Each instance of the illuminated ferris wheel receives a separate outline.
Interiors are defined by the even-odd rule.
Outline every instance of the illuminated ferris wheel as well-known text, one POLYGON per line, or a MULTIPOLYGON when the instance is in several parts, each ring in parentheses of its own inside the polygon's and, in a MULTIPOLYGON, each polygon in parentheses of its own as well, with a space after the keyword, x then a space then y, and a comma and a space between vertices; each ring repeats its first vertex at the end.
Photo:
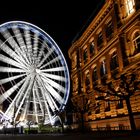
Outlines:
POLYGON ((4 107, 2 108, 3 116, 2 120, 6 117, 10 120, 25 122, 28 121, 32 121, 37 123, 41 123, 43 121, 44 124, 54 124, 58 113, 63 110, 67 102, 69 95, 70 84, 68 68, 64 57, 61 51, 55 42, 48 34, 38 27, 32 24, 26 22, 20 21, 12 21, 0 25, 0 105, 4 107))

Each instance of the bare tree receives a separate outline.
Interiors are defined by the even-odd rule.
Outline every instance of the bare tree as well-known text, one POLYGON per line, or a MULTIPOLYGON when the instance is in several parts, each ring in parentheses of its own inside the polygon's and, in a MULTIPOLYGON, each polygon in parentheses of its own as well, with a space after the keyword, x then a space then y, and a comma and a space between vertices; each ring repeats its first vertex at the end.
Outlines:
POLYGON ((74 112, 81 114, 80 115, 81 122, 80 120, 81 126, 81 131, 84 132, 85 131, 85 127, 84 124, 85 120, 84 117, 85 113, 88 113, 91 109, 94 110, 98 109, 100 105, 99 104, 95 104, 94 102, 94 104, 91 102, 90 101, 86 95, 84 94, 83 93, 80 97, 80 101, 76 100, 78 101, 73 101, 73 108, 74 112))
POLYGON ((140 82, 136 76, 136 74, 131 74, 127 75, 123 74, 118 78, 114 78, 112 81, 108 82, 105 79, 100 86, 99 84, 95 89, 95 91, 99 92, 98 96, 97 96, 96 100, 113 101, 118 101, 125 100, 126 102, 129 118, 130 122, 131 130, 136 130, 136 127, 132 110, 130 102, 131 95, 132 97, 136 92, 136 91, 140 89, 139 87, 140 83, 140 82), (116 98, 117 96, 117 100, 116 98))

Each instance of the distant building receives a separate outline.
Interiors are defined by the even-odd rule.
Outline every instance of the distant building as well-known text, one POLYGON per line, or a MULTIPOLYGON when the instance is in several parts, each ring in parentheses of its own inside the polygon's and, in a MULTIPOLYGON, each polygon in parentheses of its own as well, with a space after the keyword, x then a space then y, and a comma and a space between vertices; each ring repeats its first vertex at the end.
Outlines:
MULTIPOLYGON (((76 108, 85 108, 86 103, 85 99, 88 99, 88 102, 90 102, 90 106, 89 110, 84 112, 84 125, 90 129, 95 130, 101 128, 122 129, 130 129, 130 125, 128 117, 128 113, 125 101, 115 101, 111 103, 104 101, 99 101, 95 100, 96 92, 95 94, 94 88, 99 84, 101 84, 103 79, 111 80, 114 75, 124 73, 130 72, 131 69, 135 70, 134 72, 140 73, 136 69, 140 68, 140 0, 106 0, 103 6, 98 13, 93 19, 89 25, 84 31, 78 39, 73 42, 68 52, 71 60, 72 97, 72 102, 76 108), (95 109, 94 106, 100 103, 101 105, 99 108, 95 109)), ((140 129, 140 93, 138 92, 132 96, 131 101, 131 105, 134 116, 137 129, 140 129)), ((77 112, 73 114, 73 128, 78 127, 79 123, 78 124, 80 114, 77 112)))

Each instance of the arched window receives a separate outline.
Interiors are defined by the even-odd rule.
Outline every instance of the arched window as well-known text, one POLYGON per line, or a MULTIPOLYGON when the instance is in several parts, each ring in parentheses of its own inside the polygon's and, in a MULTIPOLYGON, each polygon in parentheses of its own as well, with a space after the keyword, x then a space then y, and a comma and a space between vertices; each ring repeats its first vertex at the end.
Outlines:
POLYGON ((110 111, 110 101, 106 101, 105 104, 105 112, 110 111))
POLYGON ((107 73, 106 68, 106 63, 105 59, 103 60, 102 60, 100 68, 100 73, 101 77, 105 75, 107 73))
POLYGON ((83 53, 84 64, 85 62, 86 64, 88 57, 87 48, 86 48, 83 53))
POLYGON ((123 100, 118 100, 116 105, 116 109, 120 109, 124 107, 123 104, 123 100))
POLYGON ((97 45, 99 51, 102 47, 103 41, 103 36, 102 31, 100 31, 97 37, 97 45))
POLYGON ((110 20, 106 26, 106 30, 105 30, 107 41, 109 41, 113 36, 114 28, 112 20, 110 20))
POLYGON ((90 75, 88 71, 86 74, 85 80, 85 84, 86 90, 88 92, 90 89, 90 75))
POLYGON ((97 67, 94 67, 92 73, 92 80, 93 86, 94 88, 97 84, 98 77, 97 74, 97 67))
POLYGON ((90 56, 92 57, 95 53, 95 45, 93 40, 90 44, 90 56))
POLYGON ((93 70, 92 76, 92 80, 95 81, 98 79, 97 72, 97 67, 94 67, 93 70))
POLYGON ((136 54, 140 52, 140 30, 139 32, 137 31, 134 35, 133 39, 134 49, 134 54, 136 54))
POLYGON ((111 55, 110 66, 111 70, 115 70, 119 65, 118 64, 117 52, 115 50, 111 55))

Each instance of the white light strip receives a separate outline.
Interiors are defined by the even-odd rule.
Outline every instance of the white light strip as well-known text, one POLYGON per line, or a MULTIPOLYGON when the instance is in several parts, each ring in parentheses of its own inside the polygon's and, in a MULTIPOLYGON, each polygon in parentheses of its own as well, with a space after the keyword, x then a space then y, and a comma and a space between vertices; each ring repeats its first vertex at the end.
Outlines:
POLYGON ((43 107, 42 103, 40 99, 42 97, 39 97, 39 93, 40 93, 38 88, 39 86, 38 84, 37 86, 37 81, 35 81, 35 86, 36 88, 35 93, 39 102, 39 104, 41 109, 42 115, 44 113, 43 108, 43 107))
POLYGON ((17 93, 15 97, 7 109, 5 113, 5 115, 10 116, 14 114, 11 114, 11 112, 14 113, 11 111, 14 106, 14 105, 16 101, 16 105, 19 105, 20 100, 24 94, 24 92, 26 88, 27 84, 28 86, 29 79, 30 77, 29 76, 25 78, 25 82, 24 83, 20 89, 17 93))
POLYGON ((9 78, 0 79, 0 84, 4 84, 11 81, 22 77, 26 75, 27 74, 20 74, 20 75, 8 77, 9 78))
MULTIPOLYGON (((40 83, 42 83, 39 77, 38 80, 39 82, 38 83, 42 88, 41 87, 41 92, 43 96, 45 108, 47 109, 47 113, 49 117, 48 119, 49 119, 51 123, 52 121, 52 117, 50 112, 49 109, 46 98, 44 94, 45 92, 46 94, 46 90, 42 87, 45 87, 40 83)), ((46 115, 46 112, 45 113, 46 115)))
POLYGON ((18 62, 22 64, 24 64, 26 63, 22 61, 24 61, 21 56, 19 56, 10 48, 0 40, 0 49, 2 50, 7 54, 18 62))
POLYGON ((28 96, 29 95, 31 94, 31 89, 33 88, 34 80, 34 78, 36 77, 32 76, 29 82, 29 86, 28 84, 27 89, 21 101, 20 100, 20 105, 19 105, 17 110, 15 114, 15 120, 17 116, 25 100, 28 96))
POLYGON ((54 72, 57 71, 55 72, 60 71, 64 71, 65 69, 65 67, 57 67, 55 68, 43 69, 39 71, 44 72, 54 72))
POLYGON ((22 54, 23 58, 24 58, 26 63, 29 64, 29 61, 27 55, 27 49, 24 41, 21 33, 17 26, 14 26, 12 29, 18 42, 23 53, 22 54))
POLYGON ((34 88, 35 84, 33 87, 32 93, 33 91, 33 102, 35 115, 36 121, 38 124, 38 118, 37 111, 37 107, 35 94, 34 88))
POLYGON ((7 72, 11 72, 15 73, 20 72, 25 72, 25 70, 20 69, 16 68, 6 67, 0 67, 0 72, 5 72, 3 73, 7 72))
POLYGON ((46 54, 45 55, 41 61, 38 65, 37 67, 40 67, 51 54, 54 50, 51 48, 52 49, 48 49, 48 53, 46 54))
MULTIPOLYGON (((6 41, 8 41, 8 42, 17 54, 18 56, 22 56, 23 53, 16 42, 13 37, 9 32, 8 30, 3 31, 5 32, 1 32, 4 37, 5 37, 6 41)), ((22 62, 23 64, 24 62, 24 61, 23 57, 20 57, 20 59, 22 62)))
POLYGON ((0 96, 0 104, 4 102, 16 89, 18 89, 19 86, 23 83, 25 79, 22 80, 16 84, 4 93, 1 95, 0 96))
POLYGON ((32 49, 31 41, 30 32, 29 30, 26 30, 24 31, 26 43, 27 47, 27 51, 28 57, 30 62, 32 63, 31 57, 32 49))
POLYGON ((45 41, 44 41, 41 46, 40 50, 39 51, 39 55, 38 53, 36 64, 38 65, 40 63, 41 59, 42 55, 43 57, 45 46, 47 49, 46 45, 45 41))
POLYGON ((34 63, 36 63, 37 59, 37 55, 38 47, 38 41, 39 39, 37 34, 34 34, 34 38, 33 47, 33 57, 34 61, 33 59, 34 63))
POLYGON ((58 108, 54 102, 54 101, 51 97, 48 90, 46 88, 43 80, 40 79, 40 81, 45 91, 44 93, 43 91, 44 96, 45 96, 50 107, 53 112, 55 111, 55 106, 58 110, 58 108), (55 104, 55 105, 54 106, 54 104, 55 104))
POLYGON ((56 62, 62 58, 59 56, 57 56, 57 57, 48 62, 44 65, 41 67, 39 68, 42 69, 47 66, 55 62, 56 62))
MULTIPOLYGON (((52 88, 54 87, 52 87, 47 83, 44 82, 43 84, 47 90, 48 92, 49 90, 49 92, 54 98, 55 99, 60 103, 63 103, 63 98, 52 88)), ((41 79, 40 81, 42 81, 41 79)), ((39 79, 39 78, 38 77, 38 79, 39 79)))
MULTIPOLYGON (((66 78, 62 76, 51 74, 45 73, 45 76, 52 79, 60 81, 66 82, 66 78)), ((39 74, 42 75, 42 73, 39 74)))
POLYGON ((8 64, 15 66, 13 67, 18 67, 22 69, 26 70, 26 67, 21 63, 19 63, 16 61, 1 54, 0 55, 0 61, 1 61, 8 64))
POLYGON ((66 89, 61 85, 50 79, 46 77, 44 73, 41 74, 41 75, 44 82, 45 83, 47 83, 53 87, 57 89, 63 93, 65 93, 66 89))

